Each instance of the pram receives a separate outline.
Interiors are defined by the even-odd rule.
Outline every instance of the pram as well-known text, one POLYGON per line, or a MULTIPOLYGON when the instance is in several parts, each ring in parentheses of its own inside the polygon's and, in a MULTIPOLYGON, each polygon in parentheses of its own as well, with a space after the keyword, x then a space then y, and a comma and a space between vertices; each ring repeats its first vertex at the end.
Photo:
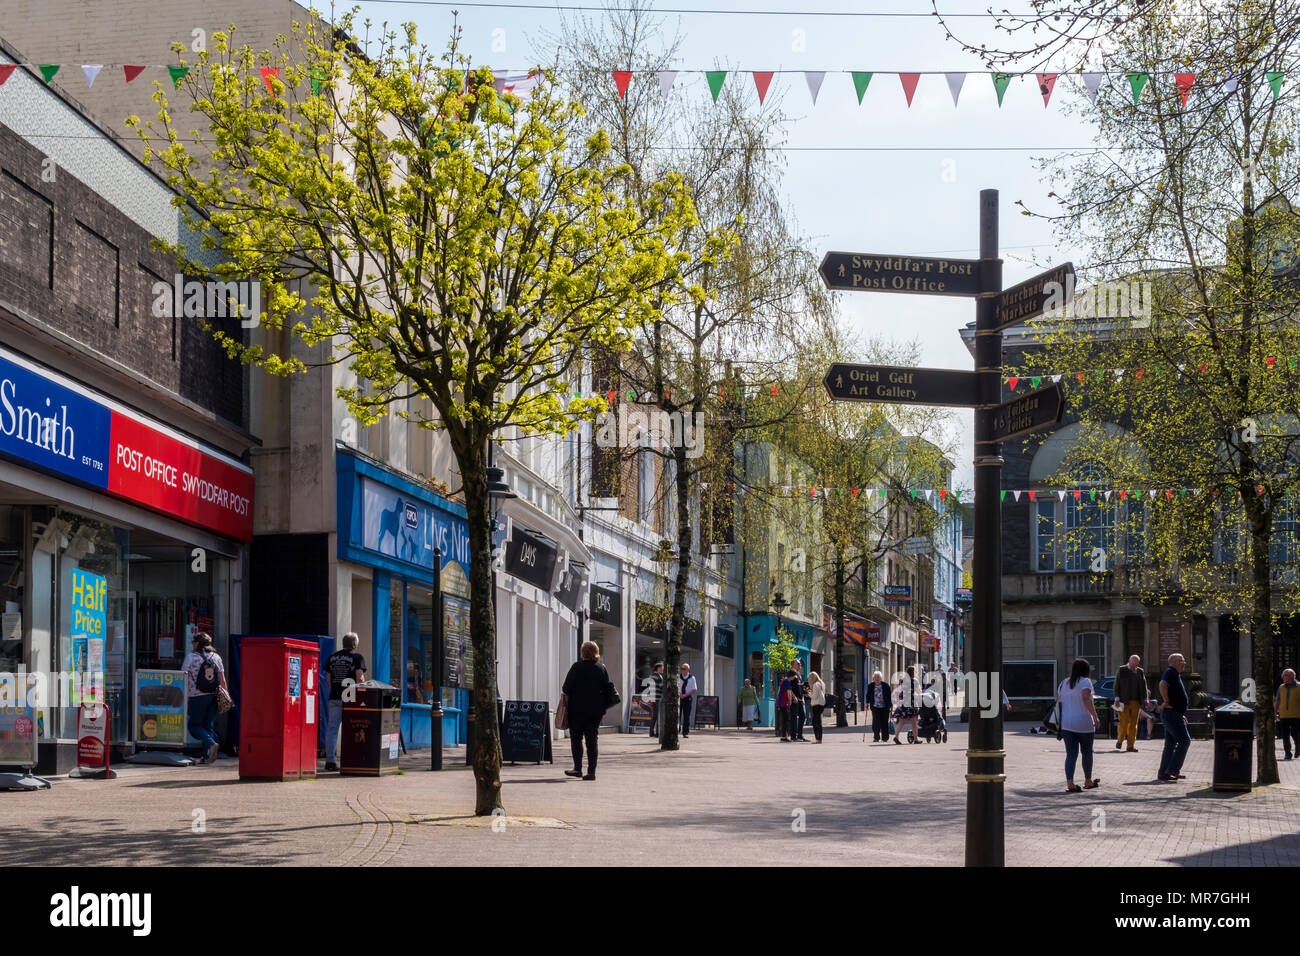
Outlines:
POLYGON ((919 709, 918 732, 920 737, 935 743, 947 742, 946 722, 938 705, 937 695, 932 691, 927 691, 921 695, 921 705, 919 709))

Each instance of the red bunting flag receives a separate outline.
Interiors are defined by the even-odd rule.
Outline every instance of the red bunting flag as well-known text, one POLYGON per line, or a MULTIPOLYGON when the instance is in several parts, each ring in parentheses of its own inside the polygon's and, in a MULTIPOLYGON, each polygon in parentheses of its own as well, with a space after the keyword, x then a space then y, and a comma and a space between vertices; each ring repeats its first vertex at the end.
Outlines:
POLYGON ((259 69, 262 78, 269 92, 273 95, 275 92, 271 80, 279 78, 280 71, 280 67, 263 67, 259 69))
POLYGON ((620 98, 624 98, 631 78, 632 72, 623 70, 612 71, 618 93, 620 98))
POLYGON ((1014 392, 1018 383, 1019 378, 1013 376, 1008 379, 1008 383, 1012 392, 1014 392))
POLYGON ((1265 357, 1265 362, 1267 367, 1271 370, 1274 366, 1276 362, 1276 357, 1270 357, 1265 357))
POLYGON ((854 498, 856 498, 861 490, 858 488, 853 488, 852 490, 852 494, 854 498))
POLYGON ((3 85, 10 77, 16 68, 16 64, 2 64, 0 67, 0 85, 3 85))
POLYGON ((1197 74, 1193 73, 1179 73, 1175 75, 1176 85, 1181 97, 1181 105, 1185 107, 1188 99, 1188 95, 1195 81, 1197 74))
POLYGON ((1121 489, 1119 492, 1120 500, 1123 501, 1126 499, 1127 491, 1121 489))
POLYGON ((1052 73, 1039 73, 1037 77, 1040 92, 1043 96, 1045 109, 1050 100, 1058 74, 1052 73))
POLYGON ((128 84, 139 76, 143 72, 146 67, 142 65, 123 65, 125 80, 128 84))
POLYGON ((771 393, 773 397, 776 397, 778 393, 778 386, 774 384, 771 387, 771 393))
POLYGON ((1035 499, 1036 495, 1036 490, 1030 489, 1028 492, 1029 499, 1032 503, 1035 499))
POLYGON ((1256 489, 1258 496, 1262 497, 1264 493, 1264 485, 1259 485, 1256 489))
POLYGON ((606 395, 608 404, 612 405, 615 399, 616 393, 614 390, 609 390, 606 395))
POLYGON ((1073 494, 1076 501, 1077 502, 1081 499, 1081 490, 1073 490, 1073 494))
POLYGON ((947 489, 940 489, 939 492, 941 500, 942 501, 946 499, 947 489))
POLYGON ((753 78, 761 105, 764 100, 770 84, 774 75, 773 71, 760 72, 754 71, 753 78))
POLYGON ((1084 384, 1085 373, 1081 371, 1075 373, 1075 375, 1080 384, 1084 384))
POLYGON ((810 491, 810 497, 815 497, 816 493, 816 487, 811 485, 809 489, 810 491))
POLYGON ((1167 500, 1172 498, 1172 489, 1164 489, 1167 500))
POLYGON ((1135 371, 1135 375, 1136 379, 1141 380, 1144 373, 1144 369, 1140 368, 1135 371))
POLYGON ((1203 374, 1208 370, 1208 363, 1199 363, 1198 368, 1199 372, 1203 374))
POLYGON ((898 73, 899 77, 904 90, 908 107, 910 108, 919 79, 920 73, 898 73))

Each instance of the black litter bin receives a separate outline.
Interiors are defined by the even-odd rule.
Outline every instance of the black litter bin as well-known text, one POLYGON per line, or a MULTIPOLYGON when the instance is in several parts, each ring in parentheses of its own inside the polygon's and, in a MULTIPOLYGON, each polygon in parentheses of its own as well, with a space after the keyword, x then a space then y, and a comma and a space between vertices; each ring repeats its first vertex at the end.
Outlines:
POLYGON ((1213 789, 1217 791, 1247 791, 1252 788, 1253 768, 1253 758, 1254 710, 1237 702, 1232 702, 1216 710, 1214 721, 1214 746, 1213 789))
POLYGON ((344 775, 377 776, 397 771, 400 743, 400 692, 398 688, 375 680, 369 680, 356 685, 356 701, 344 703, 342 713, 340 772, 344 775))

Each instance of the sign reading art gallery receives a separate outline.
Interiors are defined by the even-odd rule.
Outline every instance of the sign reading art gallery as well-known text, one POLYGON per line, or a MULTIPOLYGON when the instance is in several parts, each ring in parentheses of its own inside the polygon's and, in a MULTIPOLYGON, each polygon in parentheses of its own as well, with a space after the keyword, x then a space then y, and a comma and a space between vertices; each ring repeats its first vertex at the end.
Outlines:
POLYGON ((81 483, 242 541, 252 540, 252 470, 234 460, 203 449, 193 440, 140 416, 14 354, 0 350, 0 454, 25 464, 81 483))

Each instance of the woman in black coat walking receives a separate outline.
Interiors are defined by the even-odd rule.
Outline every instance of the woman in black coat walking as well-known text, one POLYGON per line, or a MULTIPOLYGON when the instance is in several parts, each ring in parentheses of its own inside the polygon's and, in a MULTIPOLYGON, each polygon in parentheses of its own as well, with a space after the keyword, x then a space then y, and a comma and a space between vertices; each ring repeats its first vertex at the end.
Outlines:
POLYGON ((607 669, 599 661, 599 647, 594 641, 582 643, 580 654, 581 659, 573 664, 564 681, 562 691, 567 697, 567 708, 574 769, 565 771, 566 775, 594 781, 597 761, 597 741, 599 724, 608 706, 608 689, 611 685, 607 669), (588 756, 588 768, 585 777, 582 772, 583 748, 585 739, 588 756))

